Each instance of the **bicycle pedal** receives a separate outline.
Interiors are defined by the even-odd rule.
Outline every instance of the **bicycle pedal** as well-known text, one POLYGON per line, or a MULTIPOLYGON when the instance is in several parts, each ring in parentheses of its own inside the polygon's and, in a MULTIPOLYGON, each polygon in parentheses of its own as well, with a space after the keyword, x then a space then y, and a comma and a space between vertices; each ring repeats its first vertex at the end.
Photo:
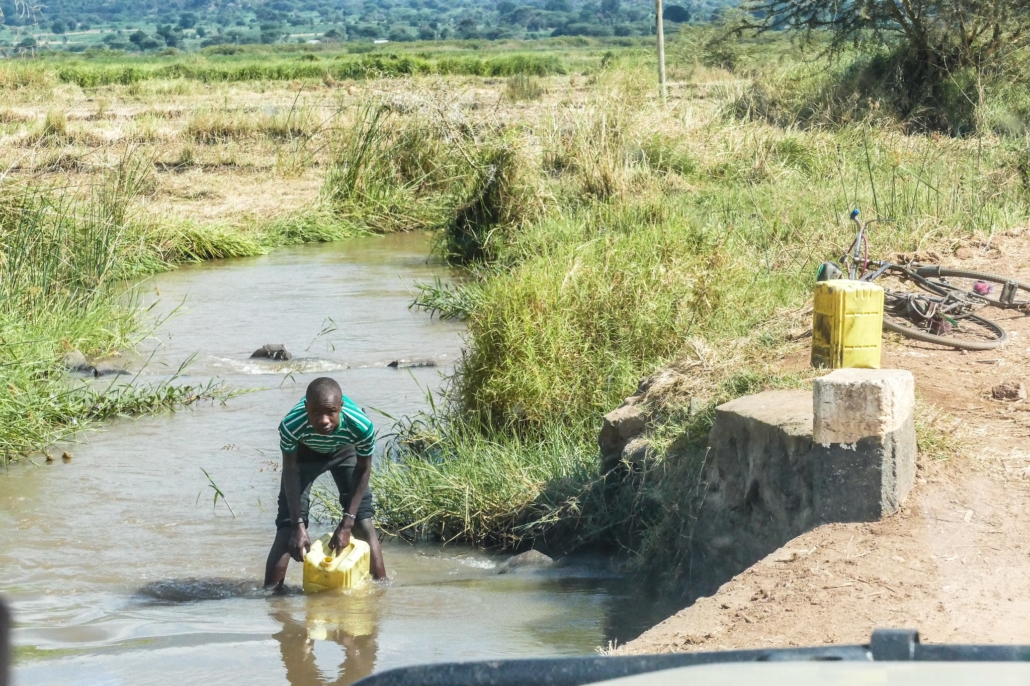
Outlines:
POLYGON ((1003 303, 1008 304, 1013 304, 1018 293, 1018 287, 1016 283, 1009 281, 1004 284, 999 300, 1003 303))

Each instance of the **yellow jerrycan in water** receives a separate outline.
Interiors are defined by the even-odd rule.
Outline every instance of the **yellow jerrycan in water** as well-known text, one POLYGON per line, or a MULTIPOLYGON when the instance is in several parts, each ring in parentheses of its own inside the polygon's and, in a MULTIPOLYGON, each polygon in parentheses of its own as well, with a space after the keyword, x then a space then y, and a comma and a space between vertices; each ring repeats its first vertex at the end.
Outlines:
POLYGON ((869 368, 876 369, 880 367, 884 294, 883 288, 876 284, 862 281, 840 279, 823 281, 816 284, 814 296, 813 328, 811 363, 813 367, 835 368, 869 368))
POLYGON ((329 548, 330 534, 326 534, 313 542, 309 551, 304 559, 303 572, 303 588, 306 594, 328 590, 347 590, 361 587, 369 577, 370 561, 370 549, 368 544, 352 536, 350 544, 336 555, 329 548))

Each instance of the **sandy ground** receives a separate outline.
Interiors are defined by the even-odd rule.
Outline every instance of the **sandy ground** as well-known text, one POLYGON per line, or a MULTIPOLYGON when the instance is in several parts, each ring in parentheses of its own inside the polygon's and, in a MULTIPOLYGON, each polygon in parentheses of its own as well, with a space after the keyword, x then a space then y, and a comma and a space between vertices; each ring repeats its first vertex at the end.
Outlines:
MULTIPOLYGON (((1030 384, 1026 369, 1030 356, 1030 318, 1021 313, 992 310, 987 316, 1005 324, 1013 338, 1002 350, 964 353, 899 339, 887 344, 883 365, 913 371, 923 412, 938 413, 939 421, 954 425, 961 454, 948 460, 921 459, 915 488, 899 513, 875 524, 829 524, 802 535, 723 585, 714 596, 703 598, 619 649, 623 653, 638 653, 778 647, 867 642, 873 628, 916 628, 927 642, 1030 643, 1030 401, 995 401, 990 390, 997 384, 1012 381, 1030 384)), ((1015 234, 964 247, 942 261, 954 266, 1030 279, 1030 233, 1015 234)))

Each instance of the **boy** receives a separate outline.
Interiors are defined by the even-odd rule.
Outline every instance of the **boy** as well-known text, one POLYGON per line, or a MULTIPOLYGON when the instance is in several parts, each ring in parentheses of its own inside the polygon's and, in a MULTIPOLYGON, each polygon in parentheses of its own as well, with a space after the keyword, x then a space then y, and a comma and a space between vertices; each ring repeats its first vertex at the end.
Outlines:
POLYGON ((386 573, 381 550, 372 518, 374 513, 368 481, 375 438, 374 428, 370 420, 350 399, 343 396, 340 386, 332 378, 322 377, 311 382, 303 399, 288 413, 279 426, 280 440, 283 462, 280 494, 278 499, 277 532, 266 562, 265 586, 282 586, 290 558, 301 561, 312 545, 307 532, 310 488, 316 478, 326 471, 330 471, 339 490, 343 516, 330 541, 330 548, 340 550, 349 545, 351 533, 369 544, 371 556, 370 572, 375 579, 384 578, 386 573))

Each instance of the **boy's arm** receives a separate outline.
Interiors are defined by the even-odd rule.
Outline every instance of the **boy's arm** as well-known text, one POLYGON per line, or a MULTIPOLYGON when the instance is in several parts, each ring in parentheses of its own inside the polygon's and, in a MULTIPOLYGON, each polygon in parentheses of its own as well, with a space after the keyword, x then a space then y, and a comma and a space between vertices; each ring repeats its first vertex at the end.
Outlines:
POLYGON ((290 517, 291 535, 289 545, 290 556, 297 561, 302 561, 304 556, 309 550, 311 545, 300 510, 300 477, 297 462, 297 453, 283 451, 282 452, 283 461, 282 481, 290 517))
POLYGON ((375 444, 375 428, 364 414, 356 418, 348 416, 354 422, 359 435, 358 440, 354 443, 357 460, 351 479, 351 493, 350 501, 330 542, 330 547, 335 550, 341 550, 349 545, 351 530, 356 522, 356 516, 363 497, 368 487, 373 452, 375 444))
POLYGON ((371 465, 371 456, 364 456, 358 455, 352 478, 352 489, 350 501, 330 542, 330 547, 335 550, 341 550, 349 545, 351 531, 356 521, 356 515, 368 484, 371 465))

